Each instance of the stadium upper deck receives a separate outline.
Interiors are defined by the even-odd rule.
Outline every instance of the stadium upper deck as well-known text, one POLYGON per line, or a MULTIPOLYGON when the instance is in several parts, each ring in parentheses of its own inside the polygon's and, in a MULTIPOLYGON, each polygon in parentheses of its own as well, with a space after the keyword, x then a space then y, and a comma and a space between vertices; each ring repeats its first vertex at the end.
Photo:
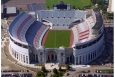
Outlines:
POLYGON ((70 23, 71 23, 77 20, 81 20, 85 18, 86 12, 87 11, 77 10, 42 10, 38 11, 38 17, 41 22, 43 18, 44 19, 45 19, 51 22, 52 24, 53 22, 53 26, 67 26, 68 25, 69 27, 70 23))
POLYGON ((12 38, 16 39, 20 42, 26 44, 27 43, 31 45, 34 45, 36 47, 42 46, 41 45, 42 38, 46 31, 49 27, 50 26, 47 26, 42 23, 38 21, 36 21, 36 19, 32 17, 32 16, 27 14, 24 12, 22 12, 22 13, 18 15, 10 25, 9 27, 9 31, 12 38))

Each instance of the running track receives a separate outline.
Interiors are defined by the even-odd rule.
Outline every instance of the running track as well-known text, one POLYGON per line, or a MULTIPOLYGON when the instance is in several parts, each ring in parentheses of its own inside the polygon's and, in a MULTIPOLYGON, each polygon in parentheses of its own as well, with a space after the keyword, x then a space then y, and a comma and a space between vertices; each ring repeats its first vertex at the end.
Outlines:
POLYGON ((71 29, 70 41, 70 48, 72 46, 74 38, 73 31, 71 29))
POLYGON ((44 36, 42 40, 42 46, 44 46, 47 36, 49 32, 49 31, 48 29, 44 36))

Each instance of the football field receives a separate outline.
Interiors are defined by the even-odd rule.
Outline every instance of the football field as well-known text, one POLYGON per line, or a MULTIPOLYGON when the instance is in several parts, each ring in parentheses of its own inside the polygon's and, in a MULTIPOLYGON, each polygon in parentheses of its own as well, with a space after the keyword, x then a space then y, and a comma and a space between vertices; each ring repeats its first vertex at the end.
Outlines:
POLYGON ((69 30, 49 30, 49 32, 45 42, 44 46, 48 48, 55 48, 56 46, 56 48, 61 46, 68 47, 70 46, 70 37, 71 31, 69 30))
POLYGON ((46 0, 46 6, 45 4, 46 8, 49 7, 50 9, 53 8, 54 3, 55 4, 59 4, 60 1, 64 1, 65 4, 71 4, 71 9, 74 5, 76 8, 84 8, 84 6, 88 6, 93 4, 92 3, 91 0, 46 0))

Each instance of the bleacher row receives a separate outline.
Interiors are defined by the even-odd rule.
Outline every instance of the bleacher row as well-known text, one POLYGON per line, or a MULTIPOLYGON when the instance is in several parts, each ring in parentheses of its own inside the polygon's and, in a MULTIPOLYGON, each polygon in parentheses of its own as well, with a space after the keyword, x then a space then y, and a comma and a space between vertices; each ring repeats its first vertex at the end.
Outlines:
POLYGON ((86 22, 81 22, 83 23, 77 24, 79 25, 75 27, 77 28, 79 35, 79 42, 81 42, 81 43, 86 41, 89 36, 89 31, 88 26, 86 22))
POLYGON ((85 11, 77 10, 65 10, 67 11, 63 10, 58 10, 60 11, 56 10, 40 10, 42 11, 38 11, 38 14, 40 18, 45 18, 43 19, 48 18, 53 18, 51 17, 56 18, 71 18, 69 17, 77 19, 81 19, 85 17, 86 13, 85 11))
POLYGON ((93 27, 95 24, 93 16, 89 16, 91 17, 87 18, 86 23, 87 21, 87 24, 91 27, 93 27))
POLYGON ((24 10, 28 10, 26 5, 28 4, 35 3, 45 3, 47 1, 45 0, 10 0, 4 4, 6 5, 4 6, 13 6, 14 8, 14 6, 20 9, 21 8, 24 10))
MULTIPOLYGON (((29 21, 32 17, 33 16, 28 16, 21 24, 18 29, 17 31, 17 35, 19 40, 23 40, 24 39, 20 39, 24 37, 20 37, 20 33, 21 31, 24 27, 28 20, 29 21)), ((25 33, 27 29, 25 31, 25 29, 21 32, 25 33)), ((31 25, 28 25, 28 29, 29 27, 31 25)))
POLYGON ((10 25, 9 30, 10 34, 14 37, 20 40, 21 41, 26 42, 25 35, 28 29, 35 20, 36 19, 32 18, 32 16, 27 14, 24 12, 23 12, 19 15, 18 15, 10 25))
POLYGON ((43 3, 34 3, 32 4, 27 4, 27 7, 29 11, 33 12, 34 11, 35 12, 39 10, 45 10, 46 9, 43 3))
POLYGON ((74 19, 69 19, 71 18, 67 19, 61 18, 60 19, 56 18, 49 18, 51 19, 46 18, 46 20, 50 21, 53 25, 54 26, 68 26, 66 25, 70 26, 68 25, 74 21, 74 19))
POLYGON ((76 28, 74 26, 72 29, 74 35, 73 44, 74 45, 77 43, 78 39, 78 33, 76 28))
POLYGON ((74 34, 74 40, 73 44, 76 43, 81 43, 87 41, 87 40, 89 36, 89 30, 88 26, 86 22, 82 22, 82 23, 75 25, 72 29, 72 30, 74 34))
POLYGON ((34 23, 35 19, 33 18, 32 17, 31 15, 31 19, 29 19, 27 23, 23 24, 27 26, 24 26, 21 30, 21 32, 19 32, 22 40, 23 41, 27 42, 25 36, 26 33, 30 26, 34 23))
POLYGON ((22 4, 20 5, 25 4, 38 3, 44 3, 46 1, 44 0, 11 0, 6 3, 7 4, 22 4))
POLYGON ((61 30, 67 30, 69 28, 69 24, 67 27, 67 25, 65 26, 61 25, 63 26, 58 25, 60 26, 52 26, 52 29, 61 30))
POLYGON ((26 41, 31 45, 33 45, 33 40, 37 32, 41 27, 43 24, 41 22, 35 21, 29 28, 26 33, 25 38, 26 36, 26 41))
POLYGON ((38 31, 34 38, 33 43, 34 46, 37 47, 41 46, 41 42, 43 37, 45 33, 49 28, 49 26, 43 25, 42 26, 38 31))
POLYGON ((73 44, 77 42, 77 43, 81 43, 86 41, 92 38, 90 38, 91 32, 90 33, 91 29, 94 25, 95 24, 92 16, 91 16, 88 18, 83 22, 74 26, 72 29, 74 35, 74 39, 73 44), (77 33, 77 31, 78 31, 78 32, 77 33))
MULTIPOLYGON (((17 16, 18 16, 14 19, 14 21, 10 24, 9 31, 12 36, 14 35, 14 31, 16 33, 17 30, 21 23, 29 16, 27 15, 23 12, 17 16), (24 16, 22 17, 22 16, 24 16), (13 29, 15 29, 13 30, 13 29), (18 22, 17 22, 18 21, 18 22), (16 30, 16 31, 15 30, 16 30)), ((15 34, 16 35, 16 34, 15 34)))
MULTIPOLYGON (((90 17, 86 19, 86 22, 89 27, 90 32, 91 31, 91 29, 95 24, 93 16, 90 16, 90 17)), ((93 37, 89 35, 93 35, 92 34, 92 32, 89 33, 88 41, 89 40, 93 38, 93 37)))

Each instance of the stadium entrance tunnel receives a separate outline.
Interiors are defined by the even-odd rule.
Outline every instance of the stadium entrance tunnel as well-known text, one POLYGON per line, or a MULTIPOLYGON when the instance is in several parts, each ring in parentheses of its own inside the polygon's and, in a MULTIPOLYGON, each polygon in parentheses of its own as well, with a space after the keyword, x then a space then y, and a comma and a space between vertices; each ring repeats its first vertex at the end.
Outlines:
POLYGON ((55 51, 51 50, 49 50, 48 52, 47 50, 46 57, 46 62, 48 63, 53 62, 57 62, 57 53, 55 51))

